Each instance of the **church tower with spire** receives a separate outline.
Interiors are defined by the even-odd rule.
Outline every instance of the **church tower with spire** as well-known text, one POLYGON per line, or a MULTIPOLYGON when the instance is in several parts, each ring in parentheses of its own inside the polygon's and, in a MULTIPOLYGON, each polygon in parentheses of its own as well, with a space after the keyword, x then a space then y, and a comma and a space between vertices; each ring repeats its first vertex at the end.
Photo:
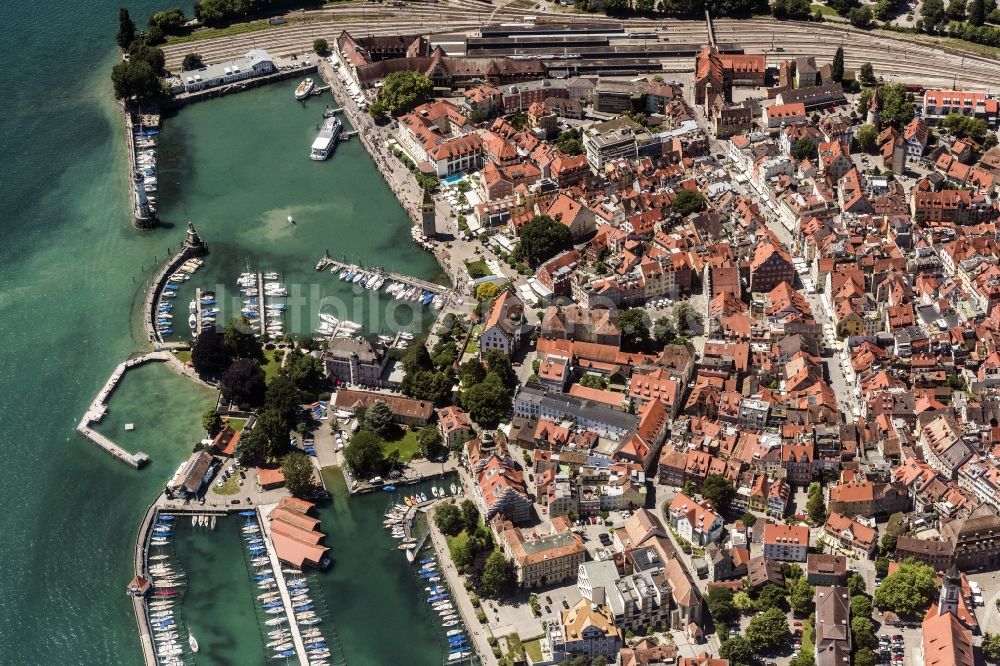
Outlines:
POLYGON ((953 563, 949 569, 943 574, 938 609, 938 615, 942 615, 950 613, 958 617, 961 589, 961 575, 955 563, 953 563))
POLYGON ((866 119, 866 124, 872 125, 877 131, 881 131, 880 122, 881 101, 880 90, 877 86, 871 97, 868 107, 866 119))

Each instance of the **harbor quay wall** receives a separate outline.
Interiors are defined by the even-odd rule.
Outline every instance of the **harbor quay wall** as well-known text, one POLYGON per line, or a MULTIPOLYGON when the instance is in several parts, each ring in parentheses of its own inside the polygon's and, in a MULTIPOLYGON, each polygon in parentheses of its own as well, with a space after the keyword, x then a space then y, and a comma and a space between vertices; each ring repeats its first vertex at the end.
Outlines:
POLYGON ((156 216, 142 216, 139 212, 138 195, 133 177, 137 169, 136 161, 135 138, 133 131, 133 125, 132 114, 127 105, 122 105, 128 153, 128 171, 127 178, 132 209, 133 226, 138 229, 151 229, 156 223, 156 216))
POLYGON ((305 74, 317 72, 317 65, 311 64, 306 66, 283 70, 271 74, 239 81, 228 85, 215 87, 189 93, 183 93, 173 96, 161 105, 166 109, 179 108, 200 101, 210 99, 280 81, 299 77, 305 74))
MULTIPOLYGON (((371 119, 354 105, 337 73, 325 58, 319 62, 318 71, 321 78, 329 85, 331 93, 350 121, 363 145, 385 181, 395 195, 415 226, 421 225, 421 213, 416 199, 412 202, 401 192, 404 183, 399 182, 399 177, 389 169, 386 160, 395 158, 387 151, 383 151, 373 143, 369 132, 381 136, 371 119)), ((448 271, 447 258, 441 251, 433 251, 432 253, 445 275, 449 275, 448 271)), ((416 184, 415 178, 407 171, 404 177, 410 180, 407 185, 416 184)))

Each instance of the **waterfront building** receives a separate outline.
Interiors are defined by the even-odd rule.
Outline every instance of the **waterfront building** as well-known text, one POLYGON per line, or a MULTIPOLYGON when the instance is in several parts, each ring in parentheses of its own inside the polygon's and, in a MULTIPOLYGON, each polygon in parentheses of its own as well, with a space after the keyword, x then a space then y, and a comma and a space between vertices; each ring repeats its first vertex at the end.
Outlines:
POLYGON ((214 457, 206 451, 195 451, 179 467, 166 486, 167 497, 190 498, 198 496, 201 490, 208 482, 214 471, 214 457))
POLYGON ((324 568, 330 563, 327 555, 329 548, 323 544, 324 534, 319 531, 320 520, 308 515, 314 507, 313 503, 290 497, 283 497, 267 517, 270 522, 271 539, 278 559, 285 564, 300 569, 308 566, 316 568, 324 568))
POLYGON ((184 93, 188 93, 213 88, 270 74, 277 71, 272 58, 265 49, 250 49, 243 57, 220 63, 208 65, 199 69, 183 72, 179 81, 175 81, 175 88, 182 87, 184 93))
POLYGON ((379 386, 388 358, 379 347, 362 338, 349 338, 335 337, 330 339, 324 357, 324 361, 328 377, 340 383, 364 386, 379 386))

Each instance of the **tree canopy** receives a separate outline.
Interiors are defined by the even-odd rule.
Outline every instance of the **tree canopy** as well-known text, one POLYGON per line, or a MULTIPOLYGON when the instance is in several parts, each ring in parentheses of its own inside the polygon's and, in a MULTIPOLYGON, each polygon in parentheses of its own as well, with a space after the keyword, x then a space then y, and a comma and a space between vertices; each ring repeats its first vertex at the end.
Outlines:
POLYGON ((807 515, 810 521, 814 524, 821 524, 825 522, 826 518, 826 508, 824 498, 824 493, 821 485, 817 482, 814 482, 809 485, 807 504, 807 515))
POLYGON ((182 71, 188 71, 195 70, 204 67, 204 63, 201 54, 191 52, 185 55, 182 62, 182 71))
POLYGON ((842 82, 844 77, 845 64, 844 63, 845 56, 843 47, 840 45, 835 53, 831 67, 831 78, 836 82, 842 82))
POLYGON ((939 121, 939 125, 960 138, 968 137, 980 142, 984 139, 988 130, 988 126, 983 119, 967 116, 963 114, 953 113, 939 121))
POLYGON ((479 585, 478 590, 481 596, 488 598, 500 598, 510 593, 514 587, 516 580, 513 564, 507 560, 502 551, 496 549, 490 555, 486 561, 479 579, 479 585))
POLYGON ((301 452, 292 452, 282 458, 281 469, 285 482, 286 489, 294 496, 300 498, 310 497, 315 492, 314 471, 313 465, 305 454, 301 452))
POLYGON ((692 213, 703 211, 706 207, 707 203, 705 198, 701 193, 690 190, 682 189, 676 196, 671 205, 672 210, 676 213, 682 216, 686 216, 692 213))
POLYGON ((776 19, 783 20, 796 20, 801 21, 808 20, 811 16, 811 5, 809 0, 775 0, 772 9, 773 14, 776 19))
POLYGON ((733 593, 730 588, 722 587, 716 587, 709 589, 707 597, 707 605, 710 613, 716 625, 724 624, 733 619, 738 615, 738 611, 733 603, 733 593))
POLYGON ((434 511, 434 523, 442 533, 448 536, 456 536, 461 533, 465 526, 461 511, 458 506, 450 502, 439 505, 434 511))
POLYGON ((473 357, 461 365, 459 369, 459 376, 462 382, 466 386, 470 386, 478 383, 484 380, 486 375, 486 370, 481 361, 477 358, 473 357))
POLYGON ((862 151, 867 153, 871 153, 876 149, 878 137, 878 132, 873 125, 866 124, 859 128, 856 137, 859 146, 862 151))
POLYGON ((344 460, 351 472, 356 476, 365 479, 382 474, 387 470, 386 458, 383 448, 383 441, 375 434, 367 430, 359 430, 352 437, 349 444, 344 450, 344 460))
POLYGON ((745 639, 756 652, 764 652, 781 648, 787 644, 790 638, 789 625, 784 613, 780 608, 772 607, 757 615, 752 618, 744 633, 745 639))
POLYGON ((233 363, 224 371, 220 380, 220 386, 223 396, 228 400, 240 406, 255 407, 260 406, 263 402, 266 388, 265 379, 265 374, 256 360, 248 358, 242 358, 233 363))
POLYGON ((756 661, 757 655, 756 651, 747 638, 738 635, 733 636, 722 642, 719 648, 720 657, 724 658, 729 660, 732 666, 748 666, 756 661))
POLYGON ((200 332, 191 349, 191 361, 195 371, 201 375, 213 377, 224 371, 231 364, 231 356, 222 334, 213 328, 200 332))
POLYGON ((934 569, 928 565, 909 558, 901 562, 895 572, 883 580, 875 592, 874 601, 876 607, 883 611, 891 611, 904 618, 920 617, 934 598, 936 591, 936 575, 934 569))
POLYGON ((818 155, 818 145, 808 138, 801 138, 792 147, 792 155, 796 160, 800 162, 804 160, 815 160, 818 155))
POLYGON ((209 436, 213 437, 221 431, 223 427, 222 417, 214 407, 211 407, 202 414, 202 426, 209 436))
POLYGON ((383 438, 391 434, 394 428, 392 411, 388 404, 382 400, 375 400, 366 410, 361 425, 362 429, 367 430, 383 438))
POLYGON ((519 236, 520 255, 530 266, 536 266, 571 246, 572 238, 569 229, 564 225, 545 215, 540 215, 533 218, 522 227, 519 236))
POLYGON ((518 386, 518 380, 516 374, 512 367, 510 359, 507 355, 500 350, 496 349, 492 349, 487 352, 485 359, 488 371, 487 375, 494 374, 506 389, 512 390, 518 386))
POLYGON ((628 344, 635 345, 648 337, 649 331, 646 311, 641 308, 632 308, 621 313, 619 317, 619 327, 622 332, 622 336, 628 344))
POLYGON ((469 413, 472 419, 483 427, 495 427, 505 416, 510 407, 511 397, 498 376, 494 372, 489 372, 483 381, 465 389, 461 397, 461 402, 463 406, 469 413))
POLYGON ((428 426, 418 431, 417 438, 418 445, 423 456, 428 459, 435 459, 443 455, 448 450, 444 445, 443 437, 437 427, 433 426, 428 426))
POLYGON ((982 645, 983 656, 989 661, 996 663, 1000 661, 1000 634, 993 634, 988 632, 984 634, 982 645))
POLYGON ((321 55, 326 54, 329 50, 329 44, 325 38, 316 38, 313 43, 313 49, 315 53, 321 55))
POLYGON ((477 286, 475 294, 477 300, 481 301, 493 299, 501 293, 501 289, 500 286, 493 282, 485 282, 477 286))
POLYGON ((376 118, 388 115, 395 117, 405 113, 430 98, 433 91, 433 84, 428 77, 416 71, 406 70, 388 74, 383 80, 383 84, 369 110, 370 114, 376 118))
POLYGON ((793 579, 789 585, 789 604, 793 612, 802 617, 806 616, 814 610, 815 589, 813 585, 809 584, 805 576, 801 576, 793 579))
POLYGON ((121 99, 128 99, 135 98, 140 101, 153 100, 163 92, 157 74, 147 61, 139 59, 130 59, 119 62, 113 66, 111 75, 113 87, 116 98, 121 99))
POLYGON ((224 336, 226 345, 234 357, 241 358, 258 359, 262 358, 262 346, 255 336, 249 320, 243 315, 232 317, 227 323, 224 336))
POLYGON ((710 501, 719 513, 724 514, 729 510, 732 501, 736 495, 736 489, 733 485, 725 476, 718 474, 709 474, 703 483, 701 490, 702 496, 710 501))
POLYGON ((251 429, 244 429, 241 433, 235 449, 235 457, 242 467, 252 467, 257 465, 264 461, 267 457, 268 451, 268 443, 266 438, 258 427, 251 429))
POLYGON ((134 22, 131 18, 127 9, 123 5, 119 10, 119 27, 116 37, 116 41, 119 47, 124 50, 133 42, 136 36, 136 27, 134 22))

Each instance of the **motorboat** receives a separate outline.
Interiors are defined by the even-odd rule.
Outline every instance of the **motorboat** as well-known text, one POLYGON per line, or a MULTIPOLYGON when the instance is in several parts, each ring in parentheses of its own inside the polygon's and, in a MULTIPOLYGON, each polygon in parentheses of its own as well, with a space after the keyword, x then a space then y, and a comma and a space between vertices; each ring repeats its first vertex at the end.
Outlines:
POLYGON ((300 101, 305 99, 311 95, 315 88, 315 81, 311 78, 306 78, 295 88, 294 95, 295 99, 300 101))
POLYGON ((295 224, 295 220, 293 216, 292 215, 288 215, 287 218, 287 220, 290 225, 294 225, 295 224))

